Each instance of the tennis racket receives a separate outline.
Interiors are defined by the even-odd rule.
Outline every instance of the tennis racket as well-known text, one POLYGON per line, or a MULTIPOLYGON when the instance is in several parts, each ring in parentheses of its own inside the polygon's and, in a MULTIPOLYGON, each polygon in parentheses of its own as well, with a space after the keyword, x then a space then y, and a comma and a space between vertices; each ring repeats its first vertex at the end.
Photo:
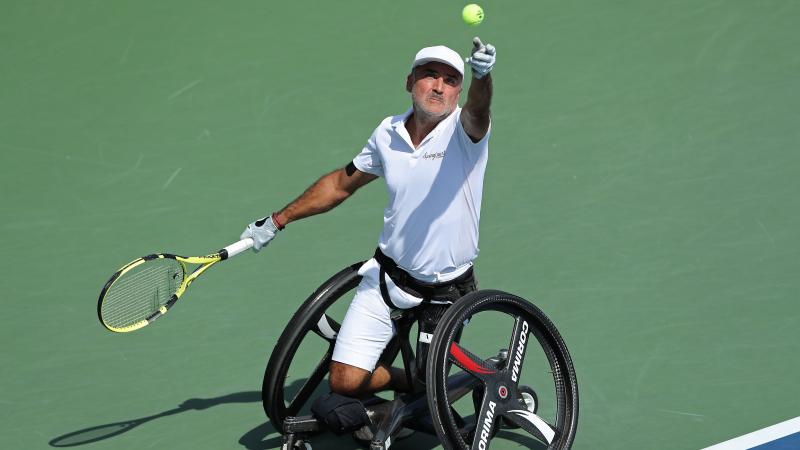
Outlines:
POLYGON ((197 257, 186 257, 164 253, 151 254, 137 259, 124 266, 111 276, 101 291, 97 309, 100 321, 104 327, 113 332, 124 333, 141 329, 165 314, 185 292, 189 285, 213 265, 253 247, 253 241, 250 237, 228 246, 215 253, 197 257), (190 273, 190 265, 200 265, 190 273))

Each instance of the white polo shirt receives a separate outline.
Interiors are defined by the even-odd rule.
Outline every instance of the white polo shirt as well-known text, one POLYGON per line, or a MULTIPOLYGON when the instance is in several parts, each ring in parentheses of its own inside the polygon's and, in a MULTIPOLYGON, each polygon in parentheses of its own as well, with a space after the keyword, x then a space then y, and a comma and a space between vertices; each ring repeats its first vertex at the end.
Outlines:
POLYGON ((363 149, 352 161, 358 170, 385 178, 389 201, 384 213, 384 226, 378 242, 380 250, 416 278, 425 281, 447 281, 464 272, 478 255, 479 224, 484 175, 488 157, 488 134, 480 141, 474 144, 462 127, 460 120, 461 107, 440 123, 415 149, 404 124, 412 109, 401 115, 388 117, 376 128, 363 149))

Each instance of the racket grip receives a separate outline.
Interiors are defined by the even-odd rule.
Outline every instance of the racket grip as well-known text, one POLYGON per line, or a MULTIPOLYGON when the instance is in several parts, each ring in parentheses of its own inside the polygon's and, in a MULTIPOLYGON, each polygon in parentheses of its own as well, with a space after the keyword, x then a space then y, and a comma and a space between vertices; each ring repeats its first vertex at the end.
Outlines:
POLYGON ((246 238, 223 248, 220 252, 223 260, 232 257, 249 249, 253 247, 254 242, 252 238, 246 238))

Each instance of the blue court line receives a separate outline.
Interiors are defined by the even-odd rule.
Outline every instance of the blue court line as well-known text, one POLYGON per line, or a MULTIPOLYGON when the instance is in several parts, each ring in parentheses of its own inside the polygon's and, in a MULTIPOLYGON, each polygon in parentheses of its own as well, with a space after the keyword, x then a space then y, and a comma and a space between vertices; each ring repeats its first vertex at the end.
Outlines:
POLYGON ((795 450, 800 449, 800 432, 799 432, 778 439, 749 449, 750 450, 795 450))
POLYGON ((794 418, 747 434, 703 449, 704 450, 800 450, 800 417, 794 418))

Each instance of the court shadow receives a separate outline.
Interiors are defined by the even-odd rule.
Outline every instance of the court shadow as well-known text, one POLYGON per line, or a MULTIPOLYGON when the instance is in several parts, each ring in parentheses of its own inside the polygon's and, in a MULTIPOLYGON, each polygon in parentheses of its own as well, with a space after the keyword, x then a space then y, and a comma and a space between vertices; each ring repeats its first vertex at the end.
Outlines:
MULTIPOLYGON (((494 439, 497 439, 501 441, 508 441, 516 443, 519 447, 535 450, 547 450, 547 445, 529 435, 525 431, 518 429, 513 429, 501 428, 496 435, 494 439)), ((464 416, 464 419, 468 422, 474 422, 474 415, 464 416)))
POLYGON ((522 432, 515 432, 507 430, 501 430, 496 436, 505 440, 514 442, 520 445, 521 447, 536 450, 546 450, 547 445, 522 432))
MULTIPOLYGON (((148 422, 188 411, 204 410, 221 404, 261 402, 261 391, 245 391, 207 399, 195 398, 188 399, 175 408, 149 416, 117 422, 93 426, 65 434, 52 439, 48 444, 53 447, 71 447, 84 445, 112 438, 148 422)), ((275 431, 269 424, 263 424, 265 435, 275 431)))
MULTIPOLYGON (((248 450, 271 450, 282 447, 282 436, 266 423, 255 428, 241 437, 239 443, 248 450), (268 436, 274 432, 275 436, 268 436)), ((325 432, 310 438, 310 442, 314 448, 345 450, 358 450, 366 448, 354 440, 348 435, 337 436, 330 432, 325 432)), ((392 444, 392 448, 399 450, 433 450, 441 445, 436 436, 418 432, 410 437, 392 444)))
POLYGON ((283 442, 282 437, 268 421, 243 434, 238 442, 241 446, 249 450, 263 450, 280 448, 283 442), (268 437, 270 439, 264 439, 268 437))
MULTIPOLYGON (((243 434, 238 442, 243 447, 249 450, 272 450, 281 447, 283 440, 282 436, 268 421, 243 434)), ((355 450, 364 449, 362 445, 353 440, 349 434, 337 436, 330 432, 324 432, 311 438, 311 443, 314 448, 345 450, 355 450)), ((441 445, 436 436, 418 432, 407 439, 401 440, 391 446, 398 449, 431 450, 441 445)), ((285 387, 285 395, 290 398, 297 393, 307 379, 299 379, 285 387)), ((328 383, 323 381, 315 390, 310 398, 315 398, 329 392, 328 383)), ((307 407, 300 411, 300 415, 310 414, 307 407)))
MULTIPOLYGON (((267 421, 242 435, 238 443, 248 450, 262 450, 279 448, 282 443, 282 435, 267 421)), ((296 395, 308 379, 299 379, 284 387, 286 398, 291 398, 296 395)), ((313 399, 329 392, 328 382, 324 379, 312 394, 311 397, 313 399)), ((307 407, 301 410, 299 414, 302 415, 309 414, 308 407, 311 405, 307 405, 307 407)), ((259 402, 261 398, 259 392, 259 402)), ((325 446, 320 448, 329 448, 325 446)))

